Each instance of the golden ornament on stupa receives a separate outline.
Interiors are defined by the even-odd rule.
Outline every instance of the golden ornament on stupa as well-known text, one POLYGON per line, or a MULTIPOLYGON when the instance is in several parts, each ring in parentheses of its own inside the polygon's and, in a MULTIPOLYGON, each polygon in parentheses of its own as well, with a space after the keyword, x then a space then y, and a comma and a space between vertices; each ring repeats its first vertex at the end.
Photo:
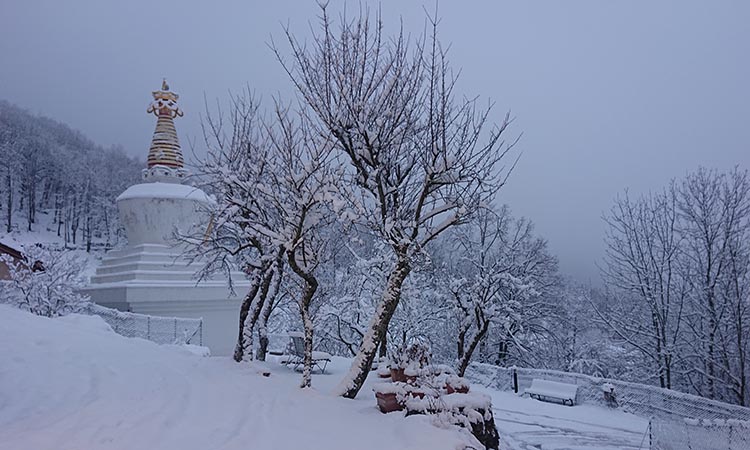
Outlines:
POLYGON ((164 78, 161 90, 151 92, 154 99, 147 109, 147 113, 154 113, 157 117, 157 123, 153 136, 147 160, 148 167, 163 166, 180 169, 184 167, 184 162, 173 119, 184 115, 177 105, 178 94, 170 91, 167 83, 164 78))

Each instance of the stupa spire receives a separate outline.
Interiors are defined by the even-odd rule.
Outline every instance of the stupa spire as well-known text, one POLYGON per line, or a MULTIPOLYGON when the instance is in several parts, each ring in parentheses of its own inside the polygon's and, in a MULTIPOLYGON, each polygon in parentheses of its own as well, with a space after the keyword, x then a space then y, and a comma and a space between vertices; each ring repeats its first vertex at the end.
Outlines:
POLYGON ((161 90, 152 92, 153 100, 147 109, 147 113, 157 115, 157 121, 149 151, 147 161, 148 168, 143 171, 143 180, 152 181, 179 182, 188 174, 184 167, 184 161, 173 120, 174 118, 183 116, 182 110, 178 107, 177 102, 179 95, 171 92, 165 78, 163 80, 161 90))

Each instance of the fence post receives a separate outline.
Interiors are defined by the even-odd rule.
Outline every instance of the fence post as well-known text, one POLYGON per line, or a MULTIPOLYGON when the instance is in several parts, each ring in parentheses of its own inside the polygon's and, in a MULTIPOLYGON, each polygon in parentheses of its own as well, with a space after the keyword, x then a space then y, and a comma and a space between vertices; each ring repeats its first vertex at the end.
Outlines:
POLYGON ((518 389, 519 389, 518 385, 518 381, 517 370, 516 366, 512 366, 511 369, 512 370, 513 384, 514 393, 518 394, 518 389))
POLYGON ((202 319, 199 324, 199 342, 201 346, 203 345, 202 342, 202 319))
POLYGON ((732 434, 733 428, 734 428, 732 424, 727 423, 726 419, 724 423, 727 425, 728 429, 728 444, 727 448, 730 450, 734 448, 732 445, 732 434))
POLYGON ((174 343, 177 339, 177 318, 175 318, 174 321, 174 334, 173 341, 174 343))
POLYGON ((151 330, 151 315, 147 316, 147 340, 151 340, 150 332, 151 330))

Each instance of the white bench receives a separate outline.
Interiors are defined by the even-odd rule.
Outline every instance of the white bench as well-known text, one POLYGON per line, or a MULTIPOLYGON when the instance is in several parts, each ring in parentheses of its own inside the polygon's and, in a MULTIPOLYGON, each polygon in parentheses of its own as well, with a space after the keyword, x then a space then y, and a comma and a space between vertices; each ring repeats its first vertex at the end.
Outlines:
POLYGON ((540 379, 533 379, 531 386, 524 391, 531 397, 540 400, 553 400, 562 402, 562 404, 574 406, 577 392, 577 385, 570 384, 540 379))

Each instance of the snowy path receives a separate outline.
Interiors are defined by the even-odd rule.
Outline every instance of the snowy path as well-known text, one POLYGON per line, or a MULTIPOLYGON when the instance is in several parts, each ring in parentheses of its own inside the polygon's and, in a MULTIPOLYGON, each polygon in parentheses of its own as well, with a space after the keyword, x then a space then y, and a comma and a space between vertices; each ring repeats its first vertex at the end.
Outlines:
POLYGON ((574 450, 632 450, 640 448, 642 441, 647 449, 648 441, 643 439, 648 425, 647 420, 633 415, 617 411, 611 411, 587 405, 579 405, 572 407, 542 402, 528 398, 521 398, 509 392, 484 391, 492 396, 496 425, 502 440, 512 449, 574 450))

